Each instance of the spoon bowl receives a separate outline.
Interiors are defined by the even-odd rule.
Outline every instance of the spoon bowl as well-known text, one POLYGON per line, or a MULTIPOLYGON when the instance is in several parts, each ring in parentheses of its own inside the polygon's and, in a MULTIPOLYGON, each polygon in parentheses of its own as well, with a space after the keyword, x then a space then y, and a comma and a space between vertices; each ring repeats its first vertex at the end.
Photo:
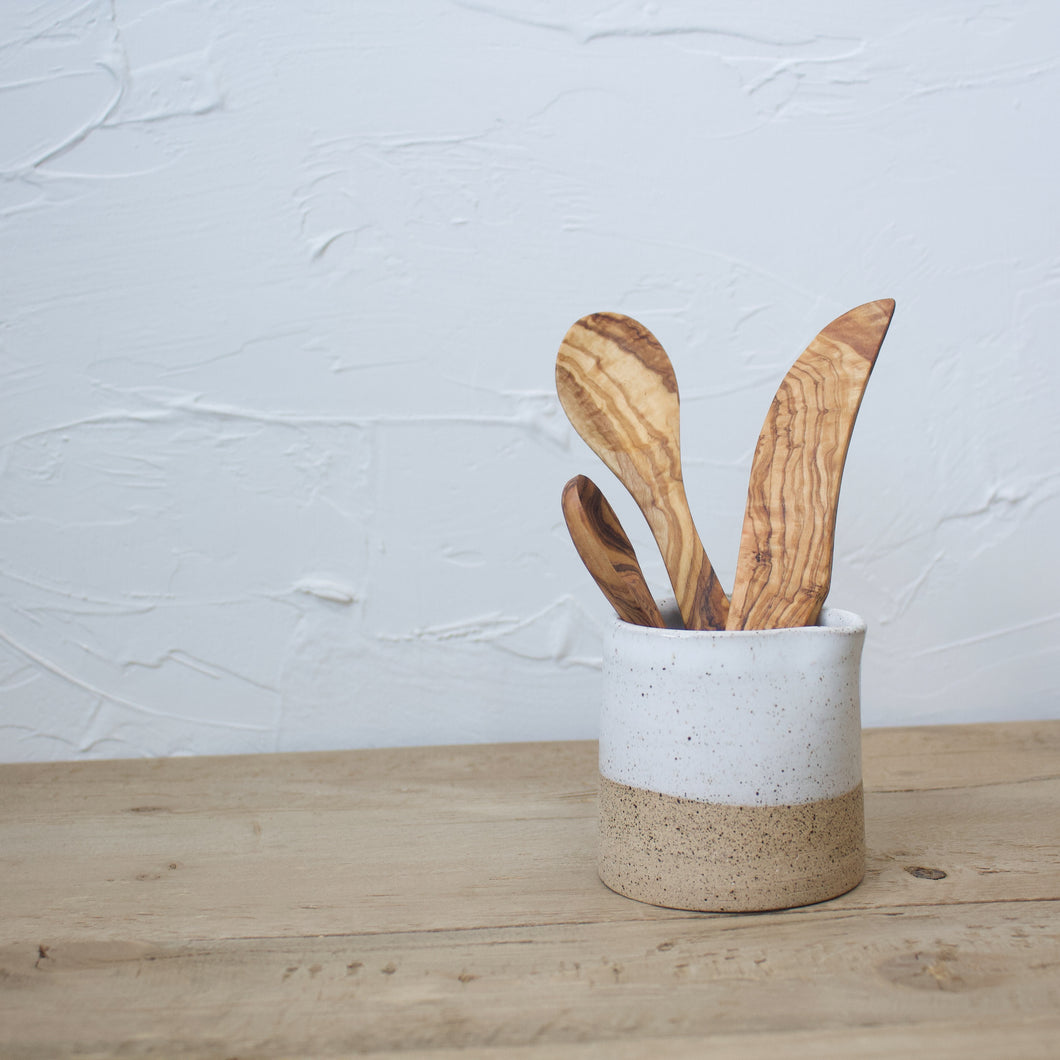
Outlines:
POLYGON ((572 539, 585 566, 621 619, 627 623, 661 628, 665 626, 657 604, 645 580, 634 549, 611 506, 597 486, 583 474, 567 482, 562 495, 562 510, 572 539))

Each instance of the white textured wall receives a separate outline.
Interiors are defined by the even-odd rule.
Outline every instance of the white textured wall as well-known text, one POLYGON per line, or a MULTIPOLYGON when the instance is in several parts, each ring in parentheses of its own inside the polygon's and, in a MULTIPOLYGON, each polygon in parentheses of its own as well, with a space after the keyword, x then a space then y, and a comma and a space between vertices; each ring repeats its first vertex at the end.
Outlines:
POLYGON ((1058 445, 1060 7, 1049 0, 760 3, 418 2, 53 2, 0 7, 0 759, 36 759, 594 736, 603 602, 566 540, 557 498, 570 474, 590 473, 614 501, 659 589, 663 573, 633 505, 567 425, 553 394, 553 357, 565 329, 583 313, 610 308, 643 319, 671 352, 682 388, 686 482, 702 537, 726 582, 733 572, 750 457, 763 415, 782 374, 819 327, 854 304, 890 295, 899 306, 858 421, 845 480, 832 600, 869 620, 862 709, 868 725, 1056 716, 1058 445))

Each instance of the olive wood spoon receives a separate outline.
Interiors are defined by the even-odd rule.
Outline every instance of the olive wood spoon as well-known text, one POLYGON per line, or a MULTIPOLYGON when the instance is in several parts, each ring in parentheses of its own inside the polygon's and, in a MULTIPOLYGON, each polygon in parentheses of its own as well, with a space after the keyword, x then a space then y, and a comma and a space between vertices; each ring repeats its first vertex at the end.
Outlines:
POLYGON ((727 629, 733 630, 803 626, 815 624, 830 587, 836 515, 844 463, 861 399, 896 306, 892 299, 882 299, 854 308, 825 327, 796 361, 780 385, 760 433, 753 462, 727 629))
POLYGON ((660 611, 645 580, 633 547, 612 508, 598 487, 584 475, 578 475, 567 482, 562 495, 562 509, 567 526, 576 549, 590 574, 621 619, 628 623, 659 628, 665 627, 660 611))
POLYGON ((627 488, 644 515, 659 547, 687 629, 724 629, 729 602, 706 555, 692 519, 684 490, 679 447, 679 398, 676 377, 665 351, 647 328, 628 317, 613 313, 598 313, 582 318, 570 328, 560 347, 556 364, 556 383, 559 400, 577 432, 627 488))

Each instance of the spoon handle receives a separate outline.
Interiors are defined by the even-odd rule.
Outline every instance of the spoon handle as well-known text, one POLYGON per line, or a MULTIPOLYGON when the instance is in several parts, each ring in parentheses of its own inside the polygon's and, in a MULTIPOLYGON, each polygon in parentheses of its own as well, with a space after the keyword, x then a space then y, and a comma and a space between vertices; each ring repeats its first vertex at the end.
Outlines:
POLYGON ((721 630, 726 628, 729 600, 709 560, 692 518, 681 478, 671 477, 663 490, 657 492, 652 503, 643 505, 642 510, 661 552, 686 628, 694 630, 721 630))
POLYGON ((836 515, 843 469, 853 427, 869 377, 893 315, 895 301, 886 299, 864 304, 839 317, 823 329, 793 365, 779 387, 760 434, 754 456, 727 629, 758 629, 814 625, 830 587, 836 515))
POLYGON ((611 506, 596 485, 585 476, 579 475, 569 481, 564 488, 562 496, 562 509, 572 540, 585 566, 621 619, 632 624, 663 628, 665 624, 644 577, 632 546, 611 506))

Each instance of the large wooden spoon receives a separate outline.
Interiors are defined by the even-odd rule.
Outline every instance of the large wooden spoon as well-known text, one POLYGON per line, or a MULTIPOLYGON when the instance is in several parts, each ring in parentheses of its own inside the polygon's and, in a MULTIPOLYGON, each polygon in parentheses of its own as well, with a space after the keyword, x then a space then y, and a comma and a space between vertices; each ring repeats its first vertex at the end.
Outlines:
POLYGON ((895 301, 886 298, 859 306, 830 323, 800 356, 782 382, 760 432, 752 468, 727 629, 761 629, 815 624, 830 586, 836 514, 842 475, 852 430, 870 374, 894 313, 895 301))
POLYGON ((660 343, 644 326, 621 314, 599 313, 584 317, 571 327, 561 345, 556 361, 556 386, 561 403, 575 429, 630 492, 643 513, 660 548, 685 626, 689 629, 724 629, 729 602, 705 553, 690 512, 683 485, 679 445, 679 396, 674 370, 660 343))
POLYGON ((579 475, 567 482, 562 495, 562 510, 573 542, 585 566, 621 619, 628 623, 663 628, 665 624, 641 570, 634 549, 611 506, 596 485, 584 475, 579 475))

